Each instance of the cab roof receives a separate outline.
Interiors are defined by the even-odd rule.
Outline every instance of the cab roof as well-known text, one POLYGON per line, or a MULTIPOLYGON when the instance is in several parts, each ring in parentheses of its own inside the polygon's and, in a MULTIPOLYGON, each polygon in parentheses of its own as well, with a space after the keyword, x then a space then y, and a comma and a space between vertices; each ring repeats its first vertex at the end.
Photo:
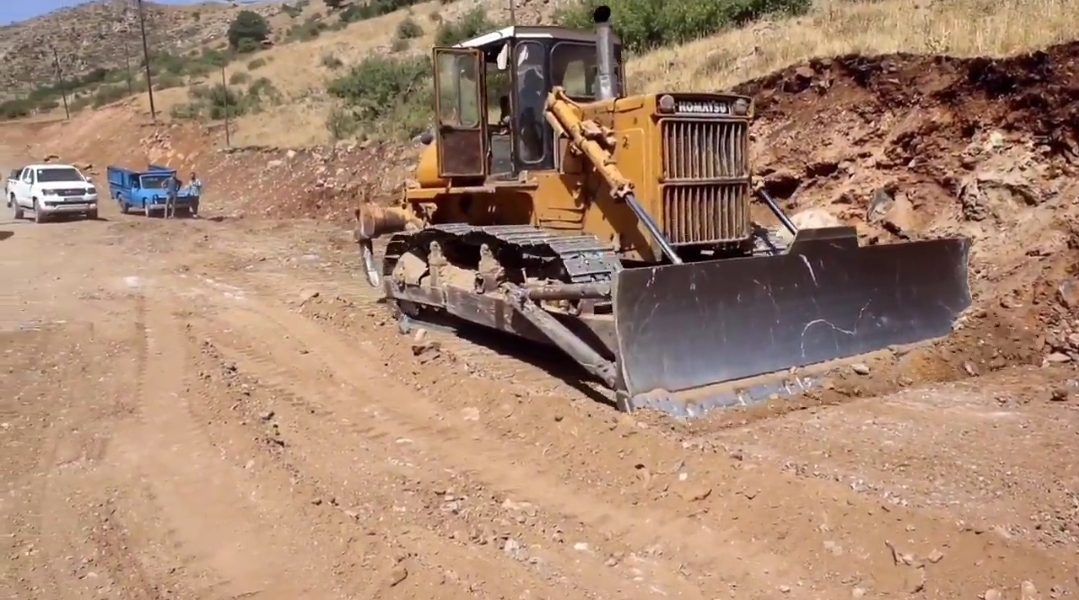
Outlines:
MULTIPOLYGON (((569 28, 549 26, 510 26, 499 30, 476 37, 456 44, 454 48, 468 48, 487 49, 513 39, 565 40, 592 43, 596 42, 596 32, 569 28)), ((612 32, 612 37, 615 44, 620 44, 619 39, 612 32)))
POLYGON ((79 170, 74 165, 58 163, 44 163, 38 164, 27 165, 21 168, 24 170, 28 169, 39 170, 66 169, 74 169, 79 170))

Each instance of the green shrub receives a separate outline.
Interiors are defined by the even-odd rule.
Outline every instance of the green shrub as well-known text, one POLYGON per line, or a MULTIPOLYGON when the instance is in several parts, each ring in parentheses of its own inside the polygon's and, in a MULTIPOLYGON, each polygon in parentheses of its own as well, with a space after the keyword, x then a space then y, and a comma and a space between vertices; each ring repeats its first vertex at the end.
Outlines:
POLYGON ((396 58, 372 55, 337 78, 331 81, 327 89, 328 93, 343 101, 357 120, 360 126, 368 130, 406 137, 414 136, 425 129, 430 122, 432 99, 431 70, 430 58, 424 57, 396 58))
POLYGON ((411 18, 406 18, 398 24, 396 31, 395 37, 400 40, 406 40, 418 38, 424 34, 424 30, 416 21, 411 18))
POLYGON ((269 25, 265 18, 255 12, 248 10, 242 10, 237 15, 228 28, 227 35, 229 47, 233 49, 240 49, 242 45, 249 47, 253 44, 255 48, 260 47, 262 42, 268 38, 270 31, 269 25))
POLYGON ((117 101, 127 96, 128 92, 126 86, 114 85, 101 86, 94 95, 92 101, 93 108, 98 108, 117 101))
POLYGON ((301 42, 313 40, 319 36, 322 32, 328 28, 326 24, 316 16, 311 16, 302 23, 294 25, 286 32, 286 41, 291 42, 301 42))
POLYGON ((205 116, 213 120, 223 119, 227 116, 231 118, 262 111, 267 102, 276 105, 281 103, 283 96, 270 80, 264 77, 251 81, 246 92, 219 83, 212 85, 194 85, 188 88, 188 94, 191 102, 176 110, 174 117, 187 119, 205 116))
MULTIPOLYGON (((658 47, 683 43, 750 22, 770 14, 803 15, 810 7, 813 0, 719 0, 711 2, 696 0, 625 0, 615 5, 612 15, 613 28, 620 38, 625 49, 638 53, 658 47)), ((594 7, 605 3, 601 0, 576 0, 573 4, 556 12, 555 19, 560 25, 582 29, 593 28, 591 15, 594 7)))
POLYGON ((265 77, 260 77, 249 84, 247 92, 247 101, 249 105, 261 105, 265 100, 275 105, 280 104, 284 99, 283 95, 269 79, 265 77))
POLYGON ((31 115, 35 106, 29 100, 21 99, 19 100, 11 100, 0 103, 0 118, 7 120, 22 118, 31 115))
MULTIPOLYGON (((186 54, 174 54, 164 51, 151 53, 150 61, 151 73, 159 77, 167 75, 179 76, 202 77, 230 64, 235 57, 235 53, 230 50, 223 51, 205 48, 199 52, 194 52, 186 54)), ((126 73, 118 69, 116 78, 107 73, 104 80, 123 81, 126 77, 126 73)), ((144 66, 145 61, 140 61, 140 67, 144 66)))
POLYGON ((348 23, 375 18, 384 15, 389 14, 401 9, 410 7, 420 3, 421 0, 369 0, 368 2, 360 4, 352 4, 339 14, 339 18, 344 22, 348 23))
POLYGON ((390 51, 393 53, 400 53, 406 51, 409 47, 409 41, 405 39, 395 39, 391 44, 390 51))
POLYGON ((230 76, 228 81, 230 85, 237 85, 246 83, 250 81, 251 77, 248 73, 244 72, 235 72, 230 76))
POLYGON ((483 7, 476 7, 464 15, 460 20, 453 22, 442 22, 436 32, 436 46, 451 46, 461 42, 489 32, 498 27, 488 19, 487 14, 483 7))
POLYGON ((171 106, 170 113, 172 118, 180 120, 187 120, 196 119, 201 116, 201 106, 195 103, 182 103, 171 106))
POLYGON ((72 113, 77 113, 90 106, 92 102, 92 96, 81 96, 69 102, 69 111, 72 113))
POLYGON ((262 49, 262 45, 260 42, 247 38, 245 38, 240 40, 236 49, 238 53, 245 54, 250 54, 262 49))
POLYGON ((184 86, 184 78, 183 76, 170 73, 166 73, 161 75, 154 80, 154 88, 157 90, 169 89, 184 86))
POLYGON ((322 55, 321 60, 322 65, 331 70, 335 70, 343 66, 343 62, 337 57, 331 53, 326 53, 322 55))
POLYGON ((354 114, 350 111, 338 106, 334 106, 331 110, 326 119, 325 126, 330 135, 332 140, 337 141, 345 139, 355 134, 359 128, 359 124, 354 114))
POLYGON ((267 61, 263 58, 257 58, 252 60, 247 63, 247 70, 252 71, 260 68, 266 65, 267 61))

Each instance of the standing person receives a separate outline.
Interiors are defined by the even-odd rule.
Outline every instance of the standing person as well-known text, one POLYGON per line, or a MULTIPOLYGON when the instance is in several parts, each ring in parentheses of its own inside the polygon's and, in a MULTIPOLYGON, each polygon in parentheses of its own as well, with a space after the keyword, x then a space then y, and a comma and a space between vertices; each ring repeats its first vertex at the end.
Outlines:
POLYGON ((197 217, 201 198, 201 193, 203 185, 200 179, 199 180, 195 171, 192 171, 189 186, 189 190, 194 199, 190 209, 190 213, 192 217, 197 217))
POLYGON ((174 172, 169 178, 167 184, 167 196, 164 214, 164 218, 174 218, 176 202, 180 186, 180 181, 177 175, 174 172))

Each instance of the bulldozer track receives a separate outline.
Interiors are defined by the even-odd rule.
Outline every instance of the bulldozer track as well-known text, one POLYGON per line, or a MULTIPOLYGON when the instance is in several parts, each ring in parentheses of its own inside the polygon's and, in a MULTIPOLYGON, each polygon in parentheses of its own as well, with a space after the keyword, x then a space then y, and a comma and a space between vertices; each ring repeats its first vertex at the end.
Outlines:
MULTIPOLYGON (((456 223, 431 226, 419 232, 398 234, 392 237, 387 246, 383 264, 383 276, 389 277, 401 256, 413 249, 425 253, 432 242, 438 242, 444 247, 454 244, 477 246, 484 244, 497 247, 502 259, 516 259, 526 263, 549 265, 556 260, 562 267, 561 279, 566 283, 587 283, 609 281, 622 267, 621 261, 611 248, 592 235, 559 235, 536 227, 520 225, 496 226, 476 226, 456 223)), ((544 269, 546 275, 556 271, 544 269)), ((464 267, 474 267, 474 265, 457 265, 464 267)))

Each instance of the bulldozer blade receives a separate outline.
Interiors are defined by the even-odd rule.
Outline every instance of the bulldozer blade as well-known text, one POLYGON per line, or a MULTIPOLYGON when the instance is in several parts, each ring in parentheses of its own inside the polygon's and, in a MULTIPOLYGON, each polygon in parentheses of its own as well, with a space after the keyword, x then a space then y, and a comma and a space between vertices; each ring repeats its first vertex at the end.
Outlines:
POLYGON ((946 336, 971 302, 968 279, 969 240, 956 238, 859 247, 853 228, 839 227, 800 231, 785 255, 741 258, 623 270, 616 275, 613 299, 620 376, 629 410, 649 406, 682 416, 694 416, 714 407, 748 403, 744 392, 709 395, 709 386, 740 380, 946 336))

